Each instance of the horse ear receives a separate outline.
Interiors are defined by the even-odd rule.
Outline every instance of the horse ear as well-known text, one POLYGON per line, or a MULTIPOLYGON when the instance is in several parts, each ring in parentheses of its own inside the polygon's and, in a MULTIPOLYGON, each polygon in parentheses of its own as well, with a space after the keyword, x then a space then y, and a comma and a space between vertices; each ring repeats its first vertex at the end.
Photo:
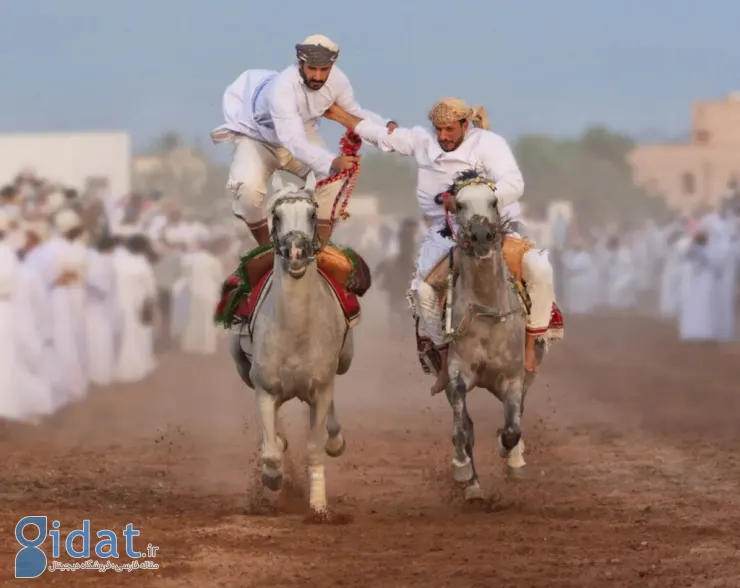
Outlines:
POLYGON ((275 193, 279 192, 284 189, 284 184, 282 179, 277 171, 273 175, 271 184, 272 188, 275 193))
POLYGON ((308 174, 306 180, 305 185, 303 189, 308 193, 313 194, 315 190, 317 182, 313 171, 308 174))

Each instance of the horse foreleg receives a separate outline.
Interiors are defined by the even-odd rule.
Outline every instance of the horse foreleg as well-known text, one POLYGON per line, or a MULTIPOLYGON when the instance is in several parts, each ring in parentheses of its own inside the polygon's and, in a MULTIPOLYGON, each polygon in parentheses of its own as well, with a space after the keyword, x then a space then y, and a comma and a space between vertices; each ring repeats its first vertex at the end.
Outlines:
POLYGON ((467 415, 465 400, 469 385, 464 376, 459 370, 455 370, 445 390, 447 398, 453 412, 453 435, 452 440, 455 451, 452 461, 453 477, 458 482, 469 482, 474 479, 475 473, 468 447, 472 447, 471 441, 472 435, 472 422, 467 415))
POLYGON ((500 456, 507 458, 508 474, 513 477, 518 477, 524 474, 525 461, 523 456, 524 452, 524 443, 522 439, 520 424, 524 389, 524 383, 523 378, 516 378, 504 383, 504 409, 505 419, 504 428, 499 430, 497 434, 500 456))
POLYGON ((321 514, 326 513, 327 505, 325 481, 325 438, 327 427, 327 419, 333 400, 334 386, 333 382, 316 392, 313 403, 310 408, 310 430, 308 444, 309 474, 310 484, 310 505, 314 512, 321 514))
POLYGON ((341 425, 336 414, 335 405, 334 401, 332 400, 329 410, 327 420, 327 428, 328 438, 325 447, 326 454, 332 457, 338 457, 342 455, 346 448, 346 442, 344 437, 341 432, 341 425))
POLYGON ((483 498, 483 492, 480 486, 474 461, 474 448, 475 438, 473 421, 469 415, 467 407, 466 396, 463 399, 463 410, 462 419, 467 438, 465 448, 470 460, 473 475, 465 487, 464 494, 466 500, 475 500, 483 498))
POLYGON ((277 431, 277 421, 278 397, 258 387, 257 392, 257 402, 262 425, 262 441, 260 458, 263 484, 271 490, 276 491, 281 488, 283 472, 282 465, 282 455, 287 445, 277 431))

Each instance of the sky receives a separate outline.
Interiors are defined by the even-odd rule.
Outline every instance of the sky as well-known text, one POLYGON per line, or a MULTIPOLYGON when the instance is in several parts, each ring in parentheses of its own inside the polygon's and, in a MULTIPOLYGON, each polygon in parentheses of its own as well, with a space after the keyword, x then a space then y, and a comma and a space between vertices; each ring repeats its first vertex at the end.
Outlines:
POLYGON ((486 107, 493 129, 511 140, 523 133, 543 133, 572 137, 594 122, 637 136, 680 136, 689 128, 693 100, 721 98, 740 87, 740 3, 736 0, 423 0, 309 0, 0 0, 0 132, 123 130, 130 132, 139 151, 164 131, 174 130, 207 148, 210 130, 222 123, 221 100, 224 88, 246 69, 282 69, 294 61, 294 45, 310 34, 324 33, 342 47, 338 64, 349 76, 360 104, 405 126, 426 123, 426 112, 437 99, 453 95, 486 107))

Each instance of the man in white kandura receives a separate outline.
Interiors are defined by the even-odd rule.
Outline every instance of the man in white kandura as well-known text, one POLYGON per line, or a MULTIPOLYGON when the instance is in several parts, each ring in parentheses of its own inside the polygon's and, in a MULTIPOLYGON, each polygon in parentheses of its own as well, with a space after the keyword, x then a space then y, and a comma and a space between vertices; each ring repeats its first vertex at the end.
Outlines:
MULTIPOLYGON (((339 54, 339 46, 322 35, 312 35, 296 46, 297 62, 280 72, 254 69, 243 72, 226 90, 223 99, 225 124, 210 133, 215 143, 230 141, 235 145, 227 186, 234 198, 232 211, 246 222, 259 246, 270 243, 266 202, 267 185, 272 174, 279 170, 289 172, 304 180, 312 170, 319 181, 337 172, 351 169, 358 163, 358 156, 335 155, 328 150, 318 133, 319 120, 334 102, 348 112, 379 123, 386 132, 397 125, 391 121, 383 120, 377 115, 361 108, 355 99, 349 79, 335 64, 339 54)), ((315 195, 318 205, 319 237, 325 244, 329 237, 329 221, 332 203, 340 182, 318 188, 315 195)))
MULTIPOLYGON (((430 228, 420 248, 416 274, 411 286, 421 327, 440 352, 441 368, 431 393, 443 391, 447 383, 447 350, 442 337, 442 323, 443 313, 438 292, 428 283, 428 278, 455 244, 447 235, 445 211, 439 195, 450 187, 456 174, 473 168, 494 182, 502 215, 519 222, 520 206, 518 202, 524 191, 524 181, 511 149, 504 138, 488 130, 488 120, 482 108, 470 108, 461 99, 447 98, 435 104, 428 115, 434 129, 436 137, 423 127, 389 129, 347 111, 339 105, 332 106, 325 116, 356 132, 365 140, 383 149, 414 157, 418 165, 417 199, 430 228)), ((514 274, 521 274, 532 302, 527 322, 525 369, 533 372, 538 370, 534 344, 538 338, 548 338, 554 303, 553 271, 547 253, 515 238, 507 237, 503 246, 507 263, 514 274)))

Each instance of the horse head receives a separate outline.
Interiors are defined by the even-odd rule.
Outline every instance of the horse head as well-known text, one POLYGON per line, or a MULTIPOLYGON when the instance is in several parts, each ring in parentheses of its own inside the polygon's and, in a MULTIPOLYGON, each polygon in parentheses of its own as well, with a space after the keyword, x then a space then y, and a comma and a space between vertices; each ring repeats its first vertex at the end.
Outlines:
POLYGON ((316 182, 314 175, 310 174, 303 189, 292 184, 284 185, 281 179, 276 174, 273 180, 273 188, 276 194, 271 213, 272 220, 271 239, 275 254, 282 262, 284 270, 295 280, 304 276, 310 263, 314 261, 321 247, 318 235, 317 211, 318 205, 314 198, 316 182))
POLYGON ((503 236, 507 232, 506 223, 502 218, 499 210, 495 184, 481 175, 476 170, 468 170, 458 174, 448 192, 452 196, 455 216, 459 229, 458 241, 463 252, 468 255, 479 258, 491 257, 494 247, 501 247, 503 236))

